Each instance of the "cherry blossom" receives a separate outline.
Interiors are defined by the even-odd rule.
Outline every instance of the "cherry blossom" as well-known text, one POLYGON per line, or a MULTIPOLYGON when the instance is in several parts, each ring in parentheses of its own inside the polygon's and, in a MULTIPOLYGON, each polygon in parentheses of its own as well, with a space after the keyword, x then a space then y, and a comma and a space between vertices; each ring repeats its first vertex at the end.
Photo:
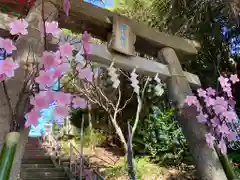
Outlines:
POLYGON ((227 125, 225 124, 221 124, 223 125, 219 125, 218 128, 219 132, 223 134, 229 134, 229 129, 227 125))
POLYGON ((15 20, 9 24, 10 30, 10 34, 15 35, 27 35, 28 33, 27 29, 28 25, 28 23, 24 20, 26 19, 18 19, 16 20, 15 20))
POLYGON ((37 95, 33 98, 33 96, 30 100, 30 103, 35 106, 35 108, 41 109, 46 108, 49 106, 49 102, 46 97, 46 96, 39 94, 37 95))
POLYGON ((207 121, 208 116, 206 114, 200 113, 199 114, 197 117, 197 120, 201 123, 206 123, 207 121))
POLYGON ((25 117, 27 120, 25 124, 25 126, 26 128, 32 125, 37 126, 40 115, 40 112, 35 109, 32 109, 30 112, 25 115, 25 117))
POLYGON ((17 49, 13 44, 12 40, 8 39, 6 39, 0 38, 0 48, 4 48, 5 49, 7 54, 12 54, 12 50, 13 51, 17 49))
POLYGON ((76 108, 74 109, 79 108, 83 109, 87 107, 87 101, 84 99, 79 97, 75 97, 73 100, 73 108, 76 108))
POLYGON ((227 152, 227 148, 224 140, 223 139, 219 142, 218 146, 221 152, 222 153, 226 153, 227 152))
POLYGON ((0 74, 0 82, 4 80, 6 80, 6 75, 4 74, 0 74))
POLYGON ((187 96, 185 100, 185 104, 186 103, 189 105, 187 106, 196 105, 198 104, 198 100, 197 100, 196 96, 187 96))
POLYGON ((47 51, 43 52, 42 63, 45 69, 46 70, 54 67, 59 63, 55 61, 55 55, 51 52, 45 52, 47 51))
POLYGON ((237 75, 235 74, 233 75, 231 75, 230 78, 231 82, 234 84, 237 82, 239 82, 239 79, 237 75))
POLYGON ((13 61, 13 59, 9 57, 10 58, 6 58, 4 61, 0 61, 0 74, 2 74, 7 75, 5 76, 9 78, 14 76, 14 71, 19 68, 19 64, 13 61))
POLYGON ((40 70, 39 76, 34 80, 41 86, 39 87, 45 88, 46 86, 49 87, 53 85, 55 81, 52 76, 53 76, 53 73, 49 71, 40 70))
POLYGON ((54 110, 55 115, 54 113, 54 115, 56 119, 58 118, 62 119, 60 118, 64 118, 68 116, 69 112, 69 110, 66 106, 60 105, 61 106, 56 106, 54 110))
POLYGON ((82 37, 83 44, 82 42, 83 46, 84 53, 87 57, 89 55, 90 51, 90 45, 89 40, 90 42, 90 36, 91 38, 90 34, 87 33, 87 31, 84 31, 84 33, 82 37))
POLYGON ((68 63, 64 63, 62 64, 61 64, 54 68, 53 73, 54 73, 53 77, 54 79, 59 78, 70 69, 70 64, 68 63))
POLYGON ((208 96, 214 96, 216 92, 216 90, 212 89, 214 88, 208 87, 206 90, 208 96))
POLYGON ((208 96, 206 96, 204 100, 204 102, 205 102, 207 107, 209 107, 215 105, 215 99, 212 98, 208 96))
POLYGON ((71 102, 71 94, 66 93, 62 92, 58 92, 54 94, 54 97, 58 105, 69 105, 71 102))
POLYGON ((67 56, 68 57, 72 55, 73 47, 70 43, 63 43, 65 44, 61 44, 59 48, 60 50, 60 52, 62 56, 67 56))
POLYGON ((69 17, 70 4, 70 0, 64 0, 64 11, 67 17, 68 15, 69 17))
POLYGON ((198 92, 198 96, 201 97, 205 97, 207 93, 206 91, 200 88, 196 91, 198 92))
POLYGON ((61 31, 58 26, 58 22, 54 21, 50 22, 45 22, 46 32, 47 34, 51 34, 55 37, 57 37, 61 31))
POLYGON ((85 79, 90 82, 94 81, 93 80, 93 73, 91 69, 87 67, 88 68, 80 69, 79 76, 80 79, 85 79))
POLYGON ((220 83, 221 87, 224 87, 229 86, 229 82, 228 84, 229 79, 222 76, 221 75, 218 79, 218 80, 220 83))
POLYGON ((201 110, 196 117, 199 122, 204 124, 209 128, 207 128, 209 132, 205 135, 206 137, 206 141, 209 147, 213 148, 213 143, 215 142, 222 153, 226 153, 227 150, 226 145, 226 141, 233 141, 237 139, 236 133, 231 128, 232 124, 237 121, 237 115, 234 109, 235 103, 233 99, 231 85, 239 81, 238 77, 235 75, 231 75, 230 78, 222 76, 221 75, 218 79, 222 89, 217 92, 210 87, 206 89, 206 94, 204 89, 197 89, 198 94, 199 102, 196 96, 186 96, 185 102, 190 106, 195 105, 199 106, 201 110), (219 93, 222 96, 218 96, 219 93))
POLYGON ((207 144, 209 145, 209 147, 213 148, 214 143, 215 139, 214 135, 213 137, 211 133, 207 133, 205 136, 207 144))

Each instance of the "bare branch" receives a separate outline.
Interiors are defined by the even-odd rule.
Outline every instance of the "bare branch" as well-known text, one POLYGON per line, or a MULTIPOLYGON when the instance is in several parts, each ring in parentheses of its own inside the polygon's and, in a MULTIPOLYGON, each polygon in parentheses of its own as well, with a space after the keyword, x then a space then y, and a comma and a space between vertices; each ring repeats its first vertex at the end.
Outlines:
POLYGON ((136 115, 134 123, 132 130, 132 138, 135 132, 139 121, 140 113, 142 109, 142 102, 144 95, 144 93, 149 82, 150 78, 151 77, 148 77, 144 85, 141 96, 140 95, 139 93, 137 96, 138 105, 137 108, 136 115))

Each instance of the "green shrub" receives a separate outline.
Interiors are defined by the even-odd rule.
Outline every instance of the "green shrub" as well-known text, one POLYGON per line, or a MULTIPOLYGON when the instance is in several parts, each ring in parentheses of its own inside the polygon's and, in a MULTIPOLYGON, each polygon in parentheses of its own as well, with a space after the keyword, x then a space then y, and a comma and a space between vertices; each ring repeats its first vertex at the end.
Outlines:
MULTIPOLYGON (((86 147, 90 147, 94 148, 98 146, 101 146, 102 144, 106 139, 106 137, 102 130, 92 128, 91 131, 89 127, 84 130, 84 146, 86 147)), ((79 136, 75 136, 75 138, 74 138, 77 144, 80 144, 80 133, 79 136)))
POLYGON ((102 145, 102 143, 106 140, 106 136, 104 135, 103 131, 96 129, 91 129, 90 131, 90 128, 88 128, 85 130, 84 137, 84 145, 88 147, 94 147, 102 145))
POLYGON ((154 161, 161 162, 170 165, 176 165, 182 162, 184 158, 188 157, 185 138, 183 136, 181 130, 174 119, 175 111, 172 109, 166 110, 162 112, 156 107, 152 109, 152 113, 143 122, 139 123, 136 133, 133 139, 133 147, 135 154, 142 154, 142 153, 150 155, 154 161), (143 149, 143 152, 139 151, 143 149))

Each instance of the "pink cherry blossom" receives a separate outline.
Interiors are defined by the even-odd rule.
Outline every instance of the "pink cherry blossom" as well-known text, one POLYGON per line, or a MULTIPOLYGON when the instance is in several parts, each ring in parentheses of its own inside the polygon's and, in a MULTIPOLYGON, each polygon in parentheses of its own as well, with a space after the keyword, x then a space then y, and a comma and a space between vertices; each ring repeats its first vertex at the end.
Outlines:
POLYGON ((53 73, 49 71, 45 72, 47 71, 40 70, 39 76, 34 80, 39 84, 44 86, 48 86, 48 87, 53 85, 55 81, 54 80, 52 77, 52 75, 53 73))
POLYGON ((90 39, 90 36, 91 38, 90 34, 87 33, 87 31, 84 31, 84 33, 82 37, 83 45, 84 54, 87 56, 89 55, 90 51, 90 41, 89 43, 90 39))
POLYGON ((67 17, 68 15, 69 17, 70 4, 70 0, 64 0, 64 11, 67 17))
POLYGON ((210 121, 212 125, 214 128, 218 126, 219 124, 219 119, 215 117, 212 119, 210 119, 210 121))
POLYGON ((216 91, 212 88, 210 87, 206 89, 207 95, 210 96, 215 96, 216 91))
POLYGON ((230 106, 234 107, 236 105, 236 101, 234 100, 232 99, 234 98, 229 98, 228 103, 230 106))
POLYGON ((227 111, 222 114, 226 119, 228 122, 232 122, 237 120, 237 116, 235 112, 233 111, 227 111))
POLYGON ((232 98, 232 90, 230 86, 227 86, 223 88, 223 91, 226 92, 227 96, 232 98))
POLYGON ((218 126, 219 132, 225 134, 229 134, 229 129, 227 125, 225 124, 220 125, 218 126))
POLYGON ((47 98, 45 98, 47 97, 40 94, 38 94, 33 98, 31 98, 30 103, 36 107, 34 108, 41 109, 46 108, 48 107, 50 102, 49 102, 47 98))
POLYGON ((28 23, 24 20, 26 19, 18 19, 16 20, 15 20, 9 24, 10 30, 10 34, 14 35, 18 35, 19 34, 24 35, 28 34, 27 27, 28 27, 28 23))
POLYGON ((25 127, 28 127, 32 125, 36 126, 38 125, 38 121, 40 116, 40 112, 35 109, 32 109, 30 112, 25 115, 26 120, 25 127))
POLYGON ((221 105, 214 105, 213 108, 214 112, 218 115, 222 113, 227 111, 227 108, 225 106, 221 105))
POLYGON ((87 101, 84 99, 79 97, 75 97, 73 100, 73 108, 76 108, 74 109, 78 108, 82 108, 83 109, 87 107, 87 101))
POLYGON ((205 136, 206 140, 207 143, 210 148, 213 148, 214 143, 215 139, 214 135, 213 137, 211 133, 207 133, 205 136))
POLYGON ((61 118, 59 119, 67 117, 69 113, 69 109, 65 106, 63 106, 59 105, 61 106, 56 106, 54 110, 55 116, 57 118, 61 118))
POLYGON ((91 69, 89 68, 83 68, 85 69, 81 69, 79 73, 79 78, 81 79, 85 79, 90 82, 94 81, 93 80, 93 73, 91 69))
POLYGON ((220 150, 222 154, 223 152, 223 154, 227 152, 227 148, 224 140, 223 139, 219 142, 218 147, 220 150))
POLYGON ((233 100, 232 89, 231 85, 239 81, 237 75, 231 75, 230 78, 222 76, 221 75, 218 79, 222 89, 218 93, 223 95, 221 96, 216 96, 216 91, 210 87, 206 89, 206 95, 203 89, 198 90, 198 97, 203 97, 204 103, 198 101, 197 98, 191 97, 191 96, 186 98, 185 101, 189 105, 195 105, 201 110, 197 117, 198 121, 205 124, 210 132, 206 134, 206 141, 208 145, 212 148, 215 141, 222 153, 226 153, 227 149, 225 141, 233 141, 237 140, 237 133, 233 131, 229 127, 232 123, 236 122, 238 118, 236 113, 234 109, 236 102, 233 100), (213 134, 217 136, 215 138, 213 134))
POLYGON ((0 82, 4 80, 6 80, 6 75, 4 74, 0 74, 0 82))
POLYGON ((187 96, 185 100, 185 104, 186 103, 189 105, 187 106, 196 105, 198 104, 198 100, 197 100, 196 96, 187 96))
POLYGON ((51 22, 45 22, 46 29, 46 33, 49 34, 51 34, 56 37, 57 36, 58 36, 61 31, 58 26, 58 22, 57 21, 53 21, 51 22))
POLYGON ((206 123, 207 121, 208 115, 207 114, 203 114, 202 112, 200 113, 199 114, 197 117, 198 122, 202 123, 206 123))
POLYGON ((218 97, 220 96, 216 97, 215 104, 217 105, 221 105, 225 107, 226 109, 228 105, 228 102, 223 98, 225 97, 218 97))
POLYGON ((54 72, 54 76, 52 77, 56 78, 54 79, 59 78, 70 69, 70 64, 68 63, 65 63, 61 64, 59 66, 55 67, 53 74, 54 72))
POLYGON ((215 103, 215 99, 212 98, 208 96, 206 96, 204 100, 204 102, 205 102, 207 107, 213 106, 215 103))
POLYGON ((44 66, 45 70, 47 70, 51 68, 53 66, 54 62, 54 57, 53 53, 49 52, 45 52, 47 51, 43 52, 42 62, 44 66))
POLYGON ((221 75, 218 79, 218 81, 219 81, 222 88, 223 88, 227 86, 229 86, 229 79, 222 76, 221 75))
POLYGON ((229 131, 228 135, 227 133, 227 139, 230 141, 236 141, 237 139, 237 133, 232 131, 229 131))
POLYGON ((68 57, 72 55, 73 47, 70 43, 63 43, 65 44, 60 45, 59 49, 62 56, 67 56, 68 57))
POLYGON ((14 71, 19 68, 19 64, 15 62, 14 62, 12 58, 6 58, 5 60, 0 62, 0 74, 5 74, 7 78, 8 77, 9 78, 14 76, 14 71))
POLYGON ((71 94, 66 93, 62 92, 56 92, 54 96, 55 99, 58 105, 69 105, 71 102, 71 94))
POLYGON ((238 78, 237 74, 233 74, 235 75, 231 75, 230 78, 231 82, 234 84, 237 82, 239 82, 239 78, 238 78))
POLYGON ((55 99, 55 96, 56 92, 54 91, 49 90, 47 91, 41 91, 39 94, 43 92, 44 92, 45 98, 46 96, 48 100, 51 104, 55 99))
POLYGON ((44 53, 43 51, 42 63, 45 69, 45 70, 49 70, 48 69, 57 67, 58 65, 62 63, 62 61, 58 53, 57 52, 55 53, 45 51, 44 53))
POLYGON ((198 92, 198 96, 201 97, 206 97, 206 93, 207 95, 206 91, 200 88, 196 91, 198 92))
POLYGON ((0 42, 0 48, 4 48, 6 50, 7 54, 11 54, 12 52, 13 51, 17 49, 13 44, 12 40, 8 39, 2 39, 1 37, 0 42))

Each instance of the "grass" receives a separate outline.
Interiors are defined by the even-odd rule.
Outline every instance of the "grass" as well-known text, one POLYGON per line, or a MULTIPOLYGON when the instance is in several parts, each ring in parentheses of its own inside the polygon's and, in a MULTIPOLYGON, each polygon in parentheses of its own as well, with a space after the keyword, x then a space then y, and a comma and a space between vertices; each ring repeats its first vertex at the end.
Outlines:
MULTIPOLYGON (((134 165, 135 163, 136 177, 138 179, 144 179, 149 178, 156 179, 166 174, 167 170, 167 169, 163 167, 159 167, 158 165, 152 163, 147 159, 149 158, 143 157, 145 158, 140 158, 136 159, 134 165)), ((108 179, 127 179, 127 173, 128 171, 127 166, 127 162, 125 158, 115 165, 111 167, 110 167, 103 172, 105 178, 108 179)))

